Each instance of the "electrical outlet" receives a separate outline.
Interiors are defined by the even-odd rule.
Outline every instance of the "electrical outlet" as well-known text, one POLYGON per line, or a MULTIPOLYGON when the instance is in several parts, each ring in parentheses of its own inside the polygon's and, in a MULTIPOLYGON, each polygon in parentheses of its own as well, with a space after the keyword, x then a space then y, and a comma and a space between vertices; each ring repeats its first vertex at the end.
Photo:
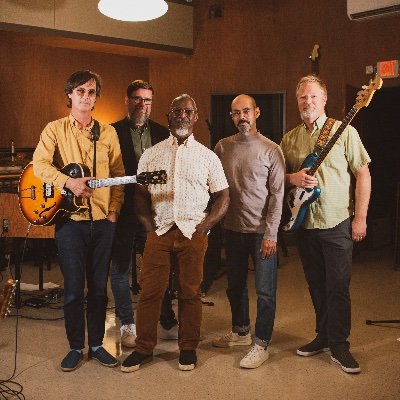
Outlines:
POLYGON ((4 233, 8 233, 9 226, 9 222, 8 219, 4 218, 3 217, 2 224, 2 232, 4 233))

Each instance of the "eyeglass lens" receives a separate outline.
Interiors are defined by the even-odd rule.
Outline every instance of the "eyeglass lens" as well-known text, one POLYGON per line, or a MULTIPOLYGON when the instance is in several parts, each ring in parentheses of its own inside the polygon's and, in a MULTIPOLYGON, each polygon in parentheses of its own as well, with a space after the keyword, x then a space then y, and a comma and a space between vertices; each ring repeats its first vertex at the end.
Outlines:
POLYGON ((152 103, 152 99, 150 98, 143 98, 139 96, 130 96, 131 99, 137 104, 144 102, 144 104, 148 105, 152 103))

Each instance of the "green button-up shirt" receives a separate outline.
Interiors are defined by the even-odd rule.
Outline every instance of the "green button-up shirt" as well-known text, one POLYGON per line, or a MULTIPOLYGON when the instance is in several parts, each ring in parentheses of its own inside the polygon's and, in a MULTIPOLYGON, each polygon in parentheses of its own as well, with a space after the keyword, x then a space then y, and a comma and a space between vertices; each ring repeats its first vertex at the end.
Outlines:
MULTIPOLYGON (((355 128, 349 125, 345 129, 316 172, 315 176, 318 180, 318 185, 321 189, 321 196, 309 206, 309 210, 303 222, 302 226, 307 229, 323 229, 332 228, 351 216, 354 211, 354 189, 352 183, 355 172, 371 161, 355 128)), ((293 173, 299 171, 304 160, 313 151, 321 129, 327 119, 326 115, 322 115, 315 121, 312 133, 302 124, 285 134, 281 142, 281 146, 286 162, 286 173, 293 173)), ((329 135, 330 138, 340 126, 342 122, 336 121, 329 135)))
POLYGON ((140 159, 144 151, 152 146, 151 139, 150 130, 148 124, 143 127, 138 126, 134 128, 131 127, 130 129, 136 160, 140 159))

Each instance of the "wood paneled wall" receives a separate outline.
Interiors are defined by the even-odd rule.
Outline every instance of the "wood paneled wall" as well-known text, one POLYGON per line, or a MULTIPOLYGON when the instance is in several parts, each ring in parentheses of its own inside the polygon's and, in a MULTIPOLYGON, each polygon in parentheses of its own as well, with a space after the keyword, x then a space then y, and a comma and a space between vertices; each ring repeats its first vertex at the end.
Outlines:
MULTIPOLYGON (((357 22, 349 20, 347 16, 346 0, 325 1, 317 0, 302 1, 296 0, 250 0, 202 0, 195 3, 195 55, 187 57, 180 56, 166 64, 161 60, 150 60, 150 78, 159 91, 158 101, 163 109, 167 108, 172 97, 182 92, 189 92, 196 99, 200 114, 197 130, 204 144, 208 144, 208 132, 205 120, 209 115, 209 92, 222 92, 287 91, 287 128, 290 129, 300 123, 294 93, 298 78, 311 72, 310 54, 314 44, 320 44, 319 70, 321 77, 328 83, 328 109, 331 115, 339 119, 345 116, 346 83, 357 87, 369 82, 364 68, 368 65, 375 65, 380 60, 400 59, 400 16, 379 18, 357 22), (213 4, 219 4, 223 9, 223 18, 209 18, 209 7, 213 4)), ((385 86, 400 85, 400 78, 384 82, 385 86)))
MULTIPOLYGON (((287 91, 287 128, 293 128, 299 121, 294 94, 296 83, 299 77, 312 71, 309 56, 314 44, 320 44, 319 71, 329 86, 328 108, 332 116, 340 119, 345 115, 346 85, 360 86, 368 81, 364 66, 375 65, 378 60, 400 59, 399 16, 379 18, 357 22, 350 21, 347 16, 345 0, 326 1, 270 0, 199 0, 194 2, 194 56, 178 55, 166 58, 143 58, 51 47, 11 40, 0 32, 0 77, 1 81, 0 100, 0 147, 8 146, 12 138, 19 147, 34 146, 42 129, 48 121, 64 116, 68 112, 63 91, 67 77, 77 69, 91 69, 102 75, 104 92, 95 109, 95 117, 110 123, 125 114, 123 98, 127 84, 134 78, 150 79, 156 91, 152 117, 159 122, 166 124, 165 114, 172 99, 180 93, 189 93, 196 99, 201 117, 195 130, 200 141, 208 146, 209 136, 205 119, 209 117, 209 96, 210 92, 287 91), (209 18, 209 7, 216 4, 223 8, 223 18, 209 18)), ((385 86, 400 85, 399 79, 384 82, 385 86)))
POLYGON ((0 108, 1 112, 0 125, 0 147, 8 147, 13 139, 16 147, 32 147, 36 146, 41 132, 48 122, 64 116, 68 114, 67 101, 64 90, 67 79, 73 72, 83 69, 90 69, 100 74, 102 81, 102 93, 96 104, 94 111, 94 117, 109 123, 121 118, 126 114, 124 99, 127 85, 138 76, 148 80, 148 59, 107 54, 54 47, 49 47, 22 41, 18 38, 10 39, 10 35, 0 32, 0 78, 1 82, 0 97, 0 108))

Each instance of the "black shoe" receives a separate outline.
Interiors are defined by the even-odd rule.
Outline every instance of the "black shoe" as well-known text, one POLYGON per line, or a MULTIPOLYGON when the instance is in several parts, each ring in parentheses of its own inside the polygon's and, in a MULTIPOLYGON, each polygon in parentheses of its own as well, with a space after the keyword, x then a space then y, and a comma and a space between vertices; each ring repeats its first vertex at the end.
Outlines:
POLYGON ((322 338, 317 335, 317 336, 314 340, 296 350, 298 355, 306 357, 315 355, 321 352, 324 352, 329 350, 328 344, 327 340, 322 338))
POLYGON ((197 363, 197 359, 196 352, 195 350, 183 350, 180 352, 179 361, 179 369, 183 371, 193 370, 195 367, 197 363))
POLYGON ((361 371, 360 367, 358 363, 353 357, 348 349, 335 349, 337 350, 332 350, 331 360, 337 363, 341 366, 342 370, 346 372, 347 373, 353 374, 361 372, 361 371))
POLYGON ((118 360, 109 353, 102 347, 100 347, 95 351, 89 350, 88 356, 90 359, 94 359, 98 361, 101 364, 107 367, 114 367, 118 365, 118 360))
POLYGON ((83 353, 79 351, 73 350, 71 350, 65 357, 62 361, 61 363, 61 367, 62 371, 67 372, 69 372, 75 370, 83 359, 83 353))
POLYGON ((152 360, 153 356, 151 353, 150 355, 141 353, 134 351, 122 362, 121 369, 122 372, 133 372, 139 369, 139 367, 143 364, 148 362, 152 360))

